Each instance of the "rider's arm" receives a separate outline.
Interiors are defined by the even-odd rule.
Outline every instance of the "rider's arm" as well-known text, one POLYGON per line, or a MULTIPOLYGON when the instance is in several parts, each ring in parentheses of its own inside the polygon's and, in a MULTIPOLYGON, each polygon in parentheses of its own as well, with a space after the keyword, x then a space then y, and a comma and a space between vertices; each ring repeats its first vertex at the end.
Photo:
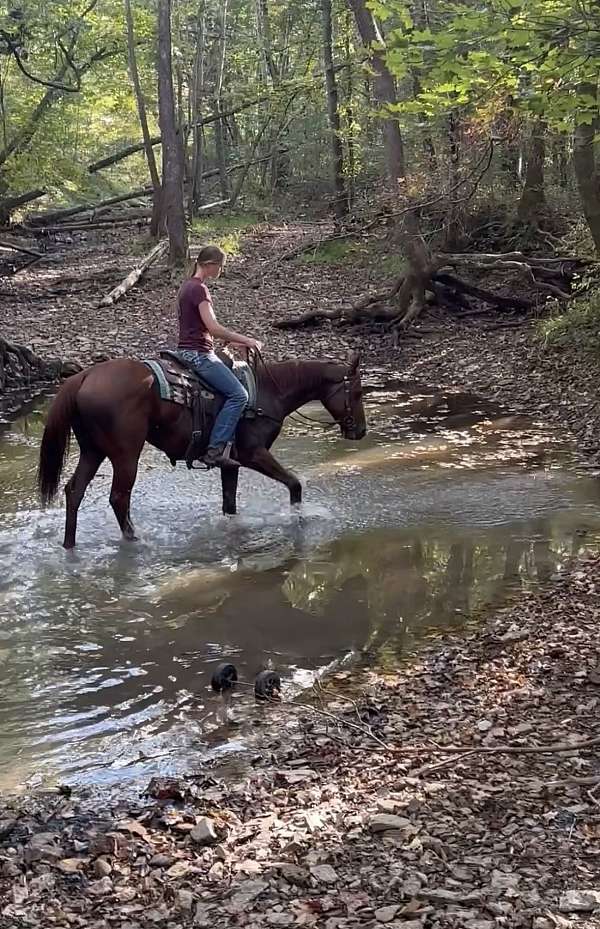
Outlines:
POLYGON ((224 341, 241 345, 251 348, 256 347, 257 340, 247 337, 228 329, 220 324, 217 320, 211 302, 204 301, 199 304, 199 312, 202 320, 209 334, 224 341))

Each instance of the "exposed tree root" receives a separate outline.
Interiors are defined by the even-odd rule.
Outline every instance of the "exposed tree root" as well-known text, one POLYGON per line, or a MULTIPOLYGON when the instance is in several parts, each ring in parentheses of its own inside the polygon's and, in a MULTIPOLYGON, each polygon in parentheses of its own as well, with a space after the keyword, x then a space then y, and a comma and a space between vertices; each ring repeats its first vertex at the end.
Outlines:
POLYGON ((583 268, 600 263, 576 257, 529 257, 520 252, 492 254, 453 254, 432 256, 420 233, 419 226, 414 213, 406 213, 397 237, 408 264, 408 269, 389 290, 364 296, 349 307, 312 310, 298 316, 284 319, 275 324, 278 328, 289 329, 318 324, 325 320, 337 320, 346 324, 356 324, 371 321, 387 321, 394 330, 406 329, 426 307, 428 293, 437 304, 453 311, 465 310, 471 316, 475 310, 467 298, 471 297, 480 303, 502 310, 528 311, 534 309, 538 302, 534 297, 500 294, 459 277, 453 270, 458 267, 481 272, 502 271, 526 277, 530 288, 544 295, 565 302, 573 298, 570 290, 575 274, 583 268))

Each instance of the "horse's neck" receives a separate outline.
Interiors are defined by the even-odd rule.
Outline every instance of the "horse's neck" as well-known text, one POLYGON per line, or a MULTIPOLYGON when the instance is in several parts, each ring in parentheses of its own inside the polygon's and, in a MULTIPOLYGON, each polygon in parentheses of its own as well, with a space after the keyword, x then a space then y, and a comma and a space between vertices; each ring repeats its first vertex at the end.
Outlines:
POLYGON ((299 361, 297 362, 282 362, 269 365, 266 381, 274 390, 278 386, 278 399, 282 405, 285 417, 307 403, 320 399, 323 393, 325 378, 324 364, 320 362, 299 361))

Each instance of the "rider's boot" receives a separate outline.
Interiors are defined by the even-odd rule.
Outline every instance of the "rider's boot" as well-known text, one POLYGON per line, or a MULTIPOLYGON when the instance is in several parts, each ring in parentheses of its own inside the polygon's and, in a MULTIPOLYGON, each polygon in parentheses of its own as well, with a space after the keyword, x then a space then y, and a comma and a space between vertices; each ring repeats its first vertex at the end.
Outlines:
POLYGON ((209 447, 202 460, 207 468, 221 467, 224 468, 239 468, 239 463, 230 457, 231 444, 220 444, 220 445, 209 447))

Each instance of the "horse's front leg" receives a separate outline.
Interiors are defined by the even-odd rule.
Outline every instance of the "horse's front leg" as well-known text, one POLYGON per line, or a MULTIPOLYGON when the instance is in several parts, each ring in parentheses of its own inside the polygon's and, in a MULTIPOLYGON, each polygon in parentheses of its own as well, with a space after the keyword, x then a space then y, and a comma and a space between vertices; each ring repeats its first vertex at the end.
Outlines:
POLYGON ((283 467, 266 448, 260 447, 247 452, 239 451, 239 460, 243 465, 287 486, 290 493, 290 505, 299 505, 302 501, 302 486, 297 476, 283 467))
POLYGON ((221 480, 223 504, 223 514, 228 515, 235 515, 237 511, 237 493, 239 472, 237 468, 221 468, 221 480))

